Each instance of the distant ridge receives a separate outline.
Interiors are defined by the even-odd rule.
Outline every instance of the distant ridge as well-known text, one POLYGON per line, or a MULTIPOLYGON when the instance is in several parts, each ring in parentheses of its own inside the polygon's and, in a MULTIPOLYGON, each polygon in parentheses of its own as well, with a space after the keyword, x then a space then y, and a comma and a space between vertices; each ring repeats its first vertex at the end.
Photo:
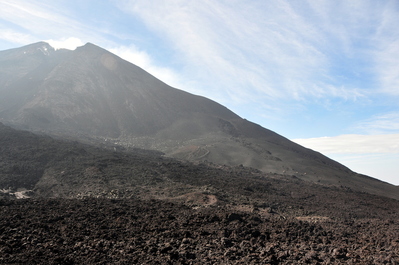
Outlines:
POLYGON ((242 165, 259 169, 267 173, 275 173, 288 175, 322 184, 344 186, 354 189, 399 199, 398 187, 352 172, 346 167, 318 153, 303 147, 271 131, 240 117, 225 107, 209 99, 191 94, 171 87, 146 72, 142 69, 93 44, 89 43, 73 51, 64 49, 55 50, 44 41, 18 48, 0 52, 0 122, 27 130, 76 139, 94 144, 111 143, 125 148, 136 147, 161 151, 168 156, 195 161, 209 161, 217 164, 242 165))

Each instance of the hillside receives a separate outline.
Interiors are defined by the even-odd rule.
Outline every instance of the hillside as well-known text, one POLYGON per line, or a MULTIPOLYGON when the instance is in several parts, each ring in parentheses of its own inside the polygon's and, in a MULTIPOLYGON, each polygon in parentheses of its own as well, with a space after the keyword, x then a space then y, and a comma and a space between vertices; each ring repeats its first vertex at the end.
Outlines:
POLYGON ((34 198, 81 198, 92 197, 97 198, 120 199, 132 198, 169 200, 187 203, 192 202, 202 205, 201 200, 207 201, 212 205, 234 205, 242 207, 272 208, 283 215, 299 215, 309 212, 337 217, 337 211, 339 215, 368 216, 381 216, 382 205, 397 205, 399 201, 352 190, 346 187, 316 184, 288 175, 267 174, 255 169, 240 166, 234 167, 222 166, 211 163, 196 163, 181 161, 163 156, 160 152, 137 149, 116 151, 111 147, 95 147, 75 142, 60 140, 23 131, 18 131, 0 124, 0 188, 4 196, 17 193, 34 198))
POLYGON ((353 172, 344 166, 318 153, 298 145, 278 134, 241 118, 223 106, 206 98, 193 95, 169 86, 134 65, 99 47, 89 43, 73 51, 65 50, 55 50, 46 43, 41 42, 18 48, 0 52, 0 121, 18 128, 93 144, 99 146, 110 143, 127 148, 135 147, 160 151, 171 157, 197 162, 210 162, 221 165, 236 166, 241 165, 259 169, 266 173, 293 175, 301 179, 328 185, 344 186, 354 189, 399 199, 398 187, 353 172))

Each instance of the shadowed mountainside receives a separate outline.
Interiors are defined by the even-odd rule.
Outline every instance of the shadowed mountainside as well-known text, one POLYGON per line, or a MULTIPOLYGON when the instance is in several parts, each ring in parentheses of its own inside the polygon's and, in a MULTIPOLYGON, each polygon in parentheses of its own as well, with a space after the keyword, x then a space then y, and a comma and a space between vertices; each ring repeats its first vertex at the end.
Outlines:
POLYGON ((342 185, 358 190, 395 198, 399 198, 397 187, 353 172, 344 166, 318 153, 300 146, 269 130, 241 118, 223 106, 206 98, 193 95, 169 86, 150 75, 140 68, 99 47, 89 43, 73 51, 65 50, 55 50, 46 43, 42 42, 19 48, 0 52, 0 121, 18 128, 99 144, 111 143, 128 148, 135 147, 162 151, 168 156, 193 161, 202 162, 206 161, 233 166, 242 165, 259 169, 266 173, 289 174, 302 179, 329 185, 342 185))
MULTIPOLYGON (((204 204, 203 199, 211 205, 215 204, 224 205, 228 204, 262 208, 273 208, 274 212, 288 215, 312 212, 322 215, 337 216, 341 215, 362 216, 377 216, 384 205, 399 205, 397 200, 355 191, 348 188, 317 184, 299 179, 290 175, 267 174, 255 169, 241 166, 231 167, 208 163, 196 163, 165 157, 160 152, 137 149, 116 151, 111 147, 96 147, 74 141, 56 140, 48 136, 13 129, 0 123, 0 188, 4 196, 18 192, 29 197, 46 197, 76 198, 95 197, 117 199, 129 198, 154 199, 161 199, 204 204)), ((385 214, 389 214, 388 208, 385 214)))

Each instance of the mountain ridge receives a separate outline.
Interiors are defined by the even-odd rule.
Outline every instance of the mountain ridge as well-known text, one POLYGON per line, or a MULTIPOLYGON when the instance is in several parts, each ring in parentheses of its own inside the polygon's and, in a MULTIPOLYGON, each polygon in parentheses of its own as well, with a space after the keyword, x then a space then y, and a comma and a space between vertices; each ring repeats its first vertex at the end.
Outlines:
POLYGON ((158 150, 172 157, 194 161, 210 161, 218 164, 235 165, 242 165, 259 169, 265 172, 292 175, 302 179, 330 185, 342 185, 372 193, 398 198, 396 187, 352 172, 346 167, 312 150, 303 147, 278 134, 242 118, 220 104, 201 96, 197 96, 171 87, 146 72, 142 69, 93 44, 89 43, 74 50, 56 50, 42 42, 18 48, 0 52, 0 91, 4 96, 0 101, 0 121, 12 126, 63 137, 74 138, 96 144, 111 143, 117 146, 158 150))

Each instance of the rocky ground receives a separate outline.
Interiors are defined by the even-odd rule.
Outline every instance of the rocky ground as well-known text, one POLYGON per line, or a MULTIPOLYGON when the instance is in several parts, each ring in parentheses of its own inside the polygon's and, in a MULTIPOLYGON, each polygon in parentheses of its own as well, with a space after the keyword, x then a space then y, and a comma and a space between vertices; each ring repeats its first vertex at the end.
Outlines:
POLYGON ((212 206, 194 208, 170 202, 155 200, 121 199, 40 199, 0 200, 0 264, 7 264, 399 264, 399 219, 381 218, 339 218, 315 216, 296 218, 289 216, 283 218, 277 214, 262 214, 258 211, 244 212, 230 207, 212 206))
POLYGON ((241 166, 231 167, 204 162, 195 164, 164 157, 161 153, 137 149, 127 150, 118 150, 113 147, 94 147, 76 142, 55 140, 51 138, 13 130, 7 127, 0 127, 0 264, 281 264, 399 264, 399 201, 393 199, 356 191, 344 186, 322 185, 301 180, 293 175, 268 174, 258 170, 241 166))

